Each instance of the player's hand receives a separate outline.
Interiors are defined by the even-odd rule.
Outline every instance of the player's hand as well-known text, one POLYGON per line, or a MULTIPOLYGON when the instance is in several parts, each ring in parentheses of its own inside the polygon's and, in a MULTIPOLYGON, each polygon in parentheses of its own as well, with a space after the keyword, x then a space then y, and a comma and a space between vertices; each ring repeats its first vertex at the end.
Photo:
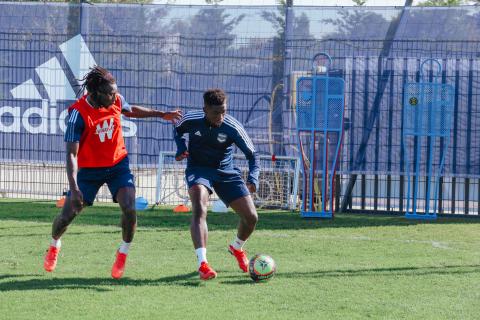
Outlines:
POLYGON ((246 184, 248 190, 249 190, 250 193, 254 193, 256 192, 256 188, 255 184, 249 183, 246 184))
POLYGON ((78 190, 71 190, 70 193, 70 198, 73 209, 77 210, 81 210, 83 207, 83 195, 81 191, 77 189, 78 190))
POLYGON ((175 157, 175 160, 178 161, 182 161, 184 159, 188 158, 189 154, 189 152, 188 151, 184 151, 183 153, 175 157))
POLYGON ((162 119, 169 121, 175 122, 176 121, 180 120, 182 117, 182 111, 180 110, 176 110, 174 111, 170 111, 166 112, 163 114, 162 119))

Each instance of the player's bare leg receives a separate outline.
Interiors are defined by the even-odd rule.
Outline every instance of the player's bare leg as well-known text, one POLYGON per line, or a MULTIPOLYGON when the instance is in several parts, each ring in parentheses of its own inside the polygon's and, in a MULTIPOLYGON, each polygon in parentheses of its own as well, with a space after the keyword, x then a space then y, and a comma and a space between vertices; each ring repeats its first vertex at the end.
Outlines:
POLYGON ((240 217, 237 236, 242 240, 245 241, 248 239, 255 229, 256 225, 258 221, 258 217, 256 209, 252 199, 250 195, 231 201, 230 206, 240 217))
POLYGON ((61 242, 60 238, 74 219, 81 211, 83 208, 83 203, 79 202, 80 201, 73 202, 70 196, 68 196, 65 202, 61 212, 54 220, 52 227, 52 239, 51 244, 48 249, 44 259, 44 268, 47 272, 51 272, 55 269, 57 264, 58 254, 61 248, 61 242))
POLYGON ((194 246, 198 262, 198 267, 200 278, 203 280, 208 280, 216 277, 216 273, 208 264, 206 256, 206 251, 208 238, 207 215, 207 206, 209 195, 208 189, 202 185, 194 185, 189 190, 189 194, 192 205, 192 217, 190 229, 192 241, 194 246))
POLYGON ((117 193, 116 198, 121 208, 122 212, 121 224, 122 226, 122 237, 124 241, 128 243, 132 242, 136 230, 137 222, 137 217, 135 207, 135 189, 132 187, 124 187, 119 189, 117 193))
POLYGON ((189 189, 189 193, 190 199, 192 203, 192 217, 190 229, 193 243, 195 249, 202 248, 206 248, 207 244, 208 236, 208 229, 206 220, 207 216, 207 206, 209 195, 208 189, 202 185, 194 185, 189 189))
POLYGON ((122 227, 122 235, 123 241, 119 249, 117 250, 116 259, 113 265, 111 274, 113 278, 118 279, 122 277, 125 269, 126 258, 127 258, 129 248, 133 240, 137 224, 137 219, 135 207, 135 189, 131 187, 123 187, 118 190, 116 197, 122 211, 121 223, 122 227))
POLYGON ((240 269, 244 272, 248 272, 248 260, 246 253, 243 249, 243 246, 246 240, 248 239, 255 229, 258 220, 258 216, 252 199, 250 195, 248 195, 235 200, 230 203, 231 208, 240 216, 240 220, 238 226, 237 237, 232 243, 229 247, 229 252, 234 255, 237 260, 240 269))
POLYGON ((67 228, 75 218, 83 209, 83 204, 81 203, 77 204, 72 202, 71 198, 72 197, 68 196, 65 202, 61 212, 55 219, 52 226, 52 239, 59 239, 63 235, 67 228))

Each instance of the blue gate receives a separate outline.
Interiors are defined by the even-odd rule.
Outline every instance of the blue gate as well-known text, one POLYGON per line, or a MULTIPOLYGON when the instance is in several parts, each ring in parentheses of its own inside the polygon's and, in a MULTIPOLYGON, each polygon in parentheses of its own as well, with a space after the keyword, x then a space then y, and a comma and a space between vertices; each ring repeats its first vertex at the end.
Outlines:
POLYGON ((338 165, 343 136, 344 104, 344 82, 342 78, 329 76, 329 71, 332 61, 329 55, 325 53, 319 53, 313 59, 313 65, 312 76, 302 77, 297 80, 297 130, 299 145, 303 166, 303 179, 301 217, 308 217, 329 218, 333 217, 334 207, 333 203, 335 171, 338 165), (325 59, 324 65, 315 65, 320 58, 325 59))
POLYGON ((416 219, 436 219, 439 187, 439 182, 444 168, 445 156, 448 150, 453 122, 454 92, 453 86, 437 82, 442 70, 441 65, 436 59, 427 59, 420 65, 420 81, 416 83, 406 83, 404 92, 403 125, 403 146, 406 158, 406 167, 408 180, 407 184, 406 211, 406 217, 416 219), (431 81, 426 81, 424 69, 430 66, 430 75, 431 81), (437 67, 437 75, 433 74, 435 67, 437 67))

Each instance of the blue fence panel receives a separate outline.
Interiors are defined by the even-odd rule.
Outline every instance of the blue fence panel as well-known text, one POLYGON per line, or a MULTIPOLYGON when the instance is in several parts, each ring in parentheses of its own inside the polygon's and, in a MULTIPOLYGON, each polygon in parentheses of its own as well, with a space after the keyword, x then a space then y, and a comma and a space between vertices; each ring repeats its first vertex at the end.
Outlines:
MULTIPOLYGON (((71 104, 78 89, 78 80, 93 62, 108 68, 117 78, 120 90, 130 103, 163 109, 180 108, 185 111, 202 108, 202 92, 209 87, 223 87, 229 94, 229 111, 243 123, 261 154, 297 155, 298 149, 295 135, 294 76, 311 71, 310 59, 319 52, 329 52, 333 58, 332 75, 343 77, 346 87, 346 125, 344 156, 341 165, 341 172, 371 172, 397 174, 403 172, 401 147, 403 86, 405 82, 414 82, 418 74, 420 61, 429 58, 439 59, 444 71, 443 82, 455 87, 453 139, 446 156, 445 173, 480 178, 480 131, 474 129, 480 125, 480 113, 477 109, 479 88, 480 7, 446 8, 352 8, 293 7, 290 21, 283 25, 276 22, 286 18, 284 12, 273 6, 247 7, 149 5, 102 5, 43 3, 0 3, 0 160, 24 161, 64 162, 63 132, 65 128, 66 108, 71 104), (399 17, 401 21, 392 33, 392 27, 399 17)), ((124 119, 127 144, 133 163, 155 165, 159 150, 174 150, 171 124, 158 120, 138 120, 124 119)))

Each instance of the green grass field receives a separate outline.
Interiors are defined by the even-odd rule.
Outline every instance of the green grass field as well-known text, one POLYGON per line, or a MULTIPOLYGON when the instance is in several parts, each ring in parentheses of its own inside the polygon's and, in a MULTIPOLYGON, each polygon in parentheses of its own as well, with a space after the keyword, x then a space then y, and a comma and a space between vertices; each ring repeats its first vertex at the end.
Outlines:
POLYGON ((65 234, 57 268, 51 275, 43 271, 43 256, 49 242, 51 221, 58 212, 53 203, 1 201, 0 209, 0 319, 297 319, 480 319, 480 219, 445 218, 429 223, 407 221, 403 218, 362 215, 338 215, 333 221, 303 220, 296 213, 277 211, 261 211, 258 227, 246 247, 250 256, 256 253, 268 253, 277 263, 277 274, 270 282, 256 284, 238 270, 234 258, 227 253, 227 245, 234 236, 237 218, 234 213, 209 215, 209 261, 218 273, 218 278, 207 282, 199 281, 189 231, 189 214, 173 214, 169 208, 139 212, 139 227, 131 249, 124 278, 117 282, 109 277, 115 251, 120 242, 119 209, 115 206, 96 205, 85 210, 65 234))

